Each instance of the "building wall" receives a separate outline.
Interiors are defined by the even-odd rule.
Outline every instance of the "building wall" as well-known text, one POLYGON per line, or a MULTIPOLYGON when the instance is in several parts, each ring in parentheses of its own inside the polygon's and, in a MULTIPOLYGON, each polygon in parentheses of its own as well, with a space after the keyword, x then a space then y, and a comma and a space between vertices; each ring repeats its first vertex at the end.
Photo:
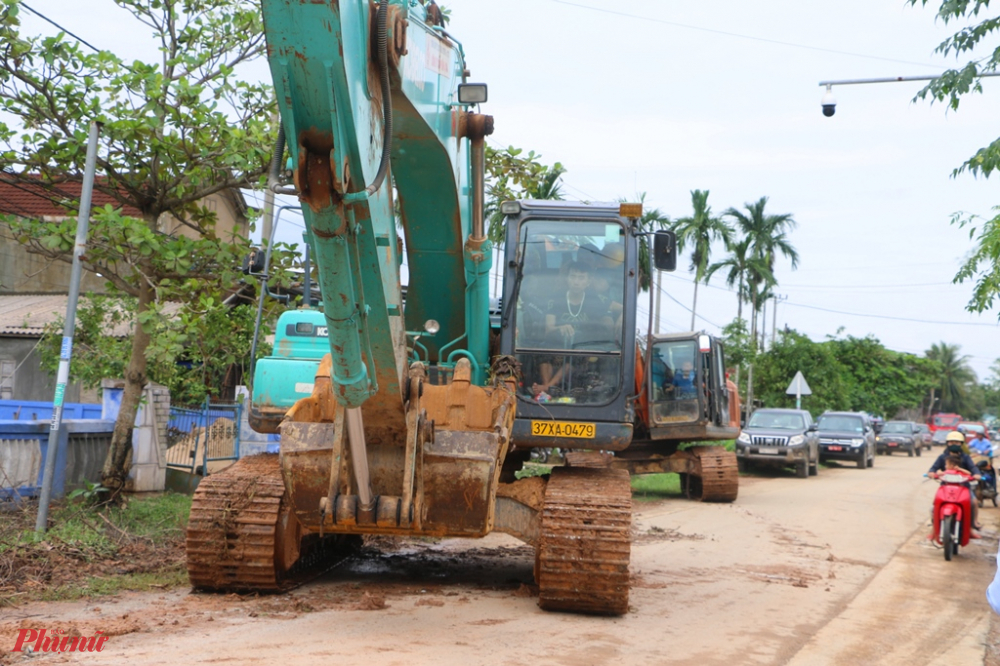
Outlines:
MULTIPOLYGON (((10 227, 0 222, 0 293, 67 293, 69 288, 71 267, 69 263, 50 259, 28 252, 25 246, 10 238, 10 227)), ((81 293, 91 292, 102 293, 106 291, 106 281, 87 271, 82 272, 81 293)))
MULTIPOLYGON (((12 360, 17 368, 14 375, 12 400, 53 401, 56 382, 54 375, 50 376, 40 366, 40 360, 36 347, 39 338, 29 337, 0 337, 0 360, 12 360)), ((67 386, 64 402, 81 402, 98 403, 96 390, 84 391, 78 382, 67 386)))
MULTIPOLYGON (((249 234, 249 224, 241 205, 232 193, 220 192, 204 198, 200 203, 216 215, 215 235, 224 241, 230 241, 236 238, 247 238, 249 234)), ((174 236, 184 236, 192 239, 196 239, 200 236, 195 230, 179 221, 170 214, 163 214, 159 221, 159 230, 163 233, 174 236)))

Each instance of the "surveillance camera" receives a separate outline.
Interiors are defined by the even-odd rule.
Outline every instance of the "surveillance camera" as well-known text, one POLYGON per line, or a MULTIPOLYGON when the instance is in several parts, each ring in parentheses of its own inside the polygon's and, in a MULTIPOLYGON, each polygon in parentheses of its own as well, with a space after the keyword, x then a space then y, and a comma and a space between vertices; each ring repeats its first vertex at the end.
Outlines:
POLYGON ((836 101, 829 86, 826 93, 821 100, 822 112, 824 116, 831 117, 835 114, 836 106, 836 101))

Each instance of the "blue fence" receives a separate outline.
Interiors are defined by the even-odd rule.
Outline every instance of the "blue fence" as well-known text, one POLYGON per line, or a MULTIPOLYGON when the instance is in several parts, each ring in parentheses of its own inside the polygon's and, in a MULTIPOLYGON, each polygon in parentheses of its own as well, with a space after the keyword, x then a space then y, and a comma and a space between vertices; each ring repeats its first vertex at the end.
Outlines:
MULTIPOLYGON (((7 420, 22 421, 45 420, 50 419, 52 415, 52 402, 47 402, 12 400, 0 400, 0 421, 7 420)), ((102 419, 102 404, 64 403, 63 420, 78 419, 102 419)))
POLYGON ((167 451, 166 458, 168 467, 204 476, 226 465, 220 463, 235 461, 240 457, 240 424, 242 413, 242 403, 211 403, 207 401, 199 408, 171 407, 167 430, 167 451))
MULTIPOLYGON (((6 500, 37 496, 40 492, 45 460, 49 445, 50 422, 46 420, 0 420, 0 499, 6 500)), ((110 445, 114 424, 111 420, 88 419, 64 421, 57 453, 53 483, 53 496, 59 497, 69 490, 83 486, 85 482, 97 483, 100 479, 100 473, 110 445)))

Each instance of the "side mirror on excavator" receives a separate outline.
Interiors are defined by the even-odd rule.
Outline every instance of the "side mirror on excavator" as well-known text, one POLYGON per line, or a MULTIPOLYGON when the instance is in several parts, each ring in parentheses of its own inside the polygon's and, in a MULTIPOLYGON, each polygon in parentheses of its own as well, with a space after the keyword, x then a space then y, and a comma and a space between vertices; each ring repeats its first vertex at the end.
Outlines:
POLYGON ((673 231, 665 230, 655 231, 654 237, 653 250, 653 264, 658 270, 671 272, 676 270, 677 262, 677 254, 676 235, 673 231))

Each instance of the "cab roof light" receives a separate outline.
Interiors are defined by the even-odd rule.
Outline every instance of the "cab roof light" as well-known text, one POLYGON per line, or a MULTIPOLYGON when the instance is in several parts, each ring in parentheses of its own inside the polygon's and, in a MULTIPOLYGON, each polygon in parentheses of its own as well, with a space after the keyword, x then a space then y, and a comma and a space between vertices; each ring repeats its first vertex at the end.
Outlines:
POLYGON ((519 215, 521 211, 521 207, 519 202, 515 201, 506 201, 501 203, 500 208, 501 213, 505 215, 519 215))
POLYGON ((488 96, 487 84, 482 83, 464 83, 458 85, 458 98, 460 104, 479 104, 487 102, 488 96))
POLYGON ((641 218, 643 213, 642 208, 642 203, 626 203, 622 202, 619 207, 619 216, 626 218, 641 218))

